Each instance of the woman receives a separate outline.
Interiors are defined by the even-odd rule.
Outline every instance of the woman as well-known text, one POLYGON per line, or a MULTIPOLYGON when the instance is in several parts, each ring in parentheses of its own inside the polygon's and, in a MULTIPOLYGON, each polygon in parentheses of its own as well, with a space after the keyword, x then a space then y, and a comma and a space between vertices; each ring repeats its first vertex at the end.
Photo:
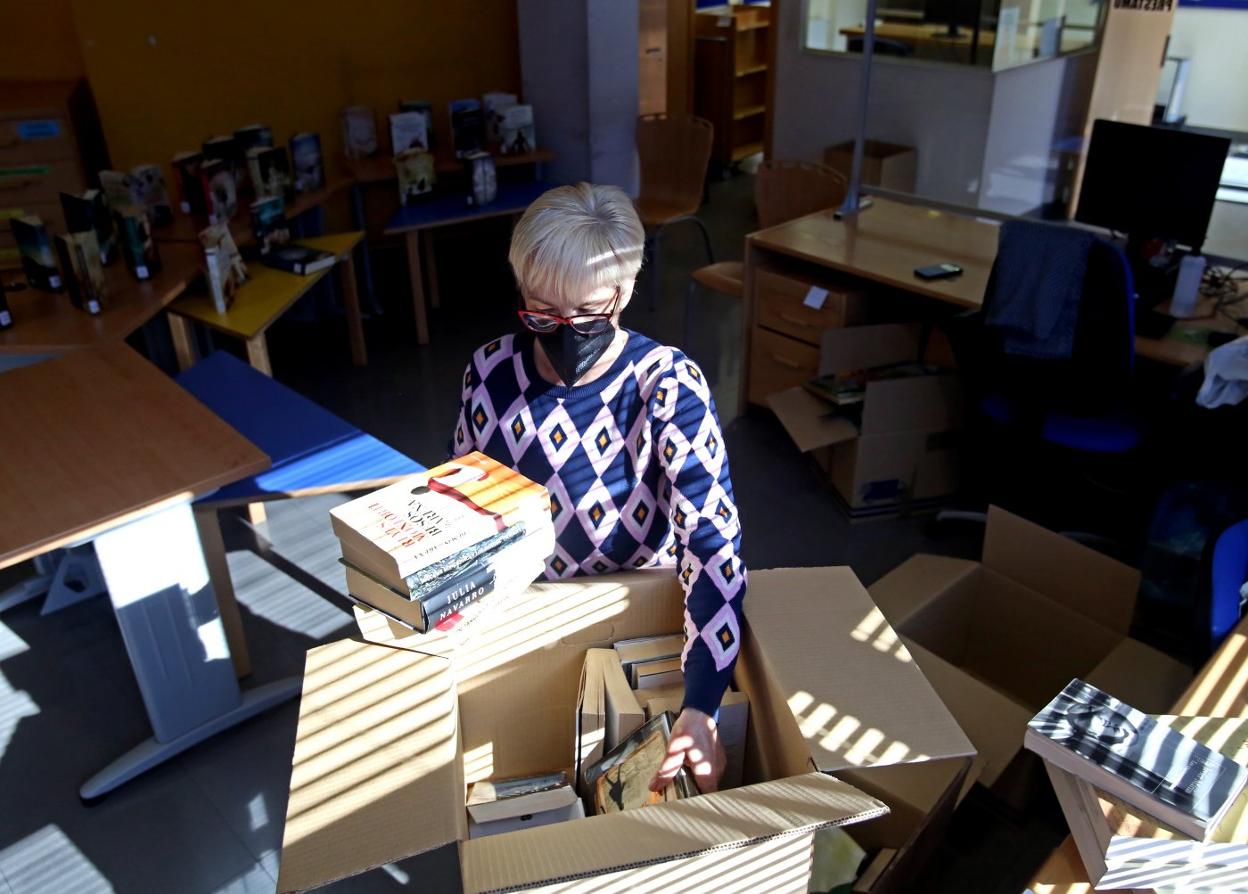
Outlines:
POLYGON ((451 444, 454 457, 477 449, 546 485, 550 493, 558 544, 545 569, 548 580, 654 566, 672 566, 685 590, 685 695, 666 759, 651 787, 659 791, 688 763, 702 792, 714 791, 725 762, 714 719, 737 658, 746 572, 739 557, 740 529, 722 434, 711 394, 701 369, 679 351, 619 326, 620 315, 629 302, 641 264, 644 231, 629 198, 617 188, 583 183, 548 191, 530 206, 515 228, 509 255, 523 301, 520 332, 494 340, 476 351, 465 373, 460 416, 451 444))

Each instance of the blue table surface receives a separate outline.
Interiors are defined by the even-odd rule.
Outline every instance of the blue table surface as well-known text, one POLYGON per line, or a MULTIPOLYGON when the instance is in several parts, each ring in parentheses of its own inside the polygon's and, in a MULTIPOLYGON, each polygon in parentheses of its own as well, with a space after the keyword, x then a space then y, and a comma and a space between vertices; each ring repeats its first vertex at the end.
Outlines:
POLYGON ((214 352, 177 377, 178 383, 272 458, 272 467, 258 475, 228 485, 203 498, 211 502, 230 500, 260 499, 292 491, 345 485, 424 471, 425 467, 224 351, 214 352))
POLYGON ((447 221, 458 221, 522 211, 544 192, 561 185, 552 181, 531 180, 499 182, 496 199, 487 205, 469 205, 463 192, 430 195, 398 210, 385 227, 386 233, 436 226, 447 221))

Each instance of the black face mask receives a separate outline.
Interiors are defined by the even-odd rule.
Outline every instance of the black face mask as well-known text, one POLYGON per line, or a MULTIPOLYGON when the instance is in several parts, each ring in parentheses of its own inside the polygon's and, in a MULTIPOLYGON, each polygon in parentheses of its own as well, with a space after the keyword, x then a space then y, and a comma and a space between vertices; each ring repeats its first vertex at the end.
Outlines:
POLYGON ((603 356, 613 342, 616 332, 615 327, 608 324, 604 331, 593 335, 585 335, 577 332, 569 325, 560 325, 553 332, 535 334, 555 371, 566 386, 571 387, 603 356))

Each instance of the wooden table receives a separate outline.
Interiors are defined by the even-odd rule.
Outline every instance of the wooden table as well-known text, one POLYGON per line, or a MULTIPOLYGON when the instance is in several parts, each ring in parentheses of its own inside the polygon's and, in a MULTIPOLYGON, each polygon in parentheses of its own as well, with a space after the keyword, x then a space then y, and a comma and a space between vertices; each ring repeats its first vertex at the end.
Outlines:
POLYGON ((190 503, 196 497, 269 467, 269 458, 165 375, 122 343, 92 346, 0 375, 0 406, 5 407, 5 431, 0 450, 0 569, 76 541, 92 539, 154 735, 82 785, 82 797, 95 798, 202 740, 299 693, 298 677, 240 691, 190 503))
POLYGON ((344 298, 352 356, 356 365, 366 365, 367 359, 359 299, 355 283, 353 251, 364 239, 362 231, 298 240, 298 244, 334 253, 338 260, 333 266, 309 275, 300 275, 274 269, 257 262, 248 265, 248 281, 241 286, 226 314, 218 313, 209 294, 203 293, 187 294, 170 306, 170 324, 180 370, 187 370, 197 359, 191 321, 245 341, 250 364, 267 375, 272 375, 268 354, 266 330, 301 297, 333 269, 337 270, 344 298))
MULTIPOLYGON (((966 26, 960 26, 957 36, 948 35, 948 25, 932 24, 886 23, 876 25, 874 32, 875 37, 896 41, 918 47, 932 45, 959 47, 970 47, 972 41, 973 29, 966 26)), ((989 28, 981 28, 979 35, 979 46, 989 48, 995 44, 995 31, 989 28)), ((858 25, 841 28, 841 35, 851 38, 860 38, 865 36, 865 26, 858 25)))
MULTIPOLYGON (((871 207, 845 220, 836 220, 832 211, 818 212, 746 237, 746 346, 743 402, 749 393, 750 345, 754 323, 755 271, 770 264, 791 264, 797 260, 906 293, 965 309, 980 309, 997 248, 999 225, 991 221, 875 197, 871 207), (913 274, 914 268, 953 261, 964 269, 963 274, 950 280, 922 281, 913 274)), ((1162 340, 1135 336, 1136 353, 1143 358, 1179 367, 1203 360, 1210 348, 1192 341, 1189 332, 1194 328, 1237 330, 1231 320, 1181 323, 1162 340)))
MULTIPOLYGON (((405 237, 418 344, 429 344, 429 335, 421 255, 422 242, 434 228, 476 220, 521 214, 537 197, 558 184, 540 180, 513 182, 499 182, 496 200, 486 205, 469 205, 464 193, 437 194, 398 209, 383 231, 388 235, 401 235, 405 237)), ((438 306, 436 269, 431 243, 425 245, 429 266, 430 294, 434 308, 438 306)))
POLYGON ((159 249, 163 269, 147 281, 136 280, 120 261, 104 269, 109 295, 101 314, 93 315, 73 307, 67 293, 51 293, 29 288, 8 292, 7 296, 14 318, 14 327, 0 332, 0 354, 58 354, 89 345, 120 341, 139 329, 181 294, 199 274, 202 266, 201 252, 197 246, 167 245, 159 249))

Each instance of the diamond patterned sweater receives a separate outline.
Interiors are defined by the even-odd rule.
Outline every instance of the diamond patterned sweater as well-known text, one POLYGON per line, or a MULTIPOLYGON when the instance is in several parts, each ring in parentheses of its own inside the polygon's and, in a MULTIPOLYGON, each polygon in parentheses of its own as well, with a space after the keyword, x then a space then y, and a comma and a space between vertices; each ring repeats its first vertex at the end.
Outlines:
POLYGON ((656 566, 674 567, 685 593, 684 704, 713 715, 730 680, 738 652, 746 570, 739 556, 740 527, 720 424, 710 390, 699 367, 679 351, 629 330, 624 350, 608 371, 592 382, 570 388, 545 382, 536 371, 531 333, 509 334, 476 350, 464 375, 461 410, 450 448, 454 457, 477 449, 548 487, 558 546, 545 567, 550 580, 656 566))

